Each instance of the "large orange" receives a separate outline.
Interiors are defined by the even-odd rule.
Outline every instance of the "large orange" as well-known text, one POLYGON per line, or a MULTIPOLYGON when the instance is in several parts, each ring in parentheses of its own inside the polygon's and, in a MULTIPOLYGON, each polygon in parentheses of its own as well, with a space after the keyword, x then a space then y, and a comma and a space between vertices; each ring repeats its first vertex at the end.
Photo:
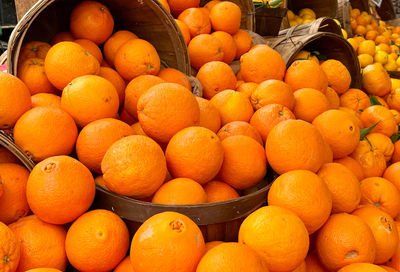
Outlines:
POLYGON ((187 76, 178 70, 173 68, 163 68, 165 69, 161 69, 158 75, 161 79, 165 80, 166 82, 179 84, 185 87, 189 90, 190 90, 191 92, 192 88, 191 84, 187 76))
POLYGON ((130 255, 134 271, 141 271, 154 272, 195 271, 198 264, 205 252, 205 245, 203 236, 198 226, 186 216, 175 212, 165 212, 153 216, 143 223, 134 236, 132 240, 130 255), (150 231, 153 235, 147 235, 150 231))
POLYGON ((224 31, 232 35, 238 32, 241 22, 241 15, 242 15, 240 7, 236 4, 232 2, 228 1, 223 1, 216 4, 210 11, 210 19, 212 26, 213 30, 218 31, 224 31))
POLYGON ((188 178, 177 178, 169 181, 165 183, 157 190, 152 199, 152 203, 171 205, 180 205, 199 204, 207 202, 207 196, 203 188, 200 184, 193 180, 188 178))
POLYGON ((30 58, 34 58, 45 59, 46 56, 51 47, 51 45, 47 43, 40 41, 32 41, 22 45, 21 50, 20 48, 18 63, 19 64, 30 58))
POLYGON ((240 29, 239 29, 237 33, 233 35, 233 38, 236 44, 237 49, 236 54, 236 59, 240 59, 242 55, 246 53, 251 49, 254 44, 253 40, 251 36, 247 31, 240 29))
POLYGON ((57 89, 62 90, 74 79, 81 76, 88 75, 98 74, 100 70, 100 65, 96 58, 85 49, 79 45, 73 42, 60 42, 53 46, 48 53, 45 60, 45 72, 49 80, 57 89))
POLYGON ((0 173, 2 189, 1 188, 2 193, 0 197, 0 210, 2 211, 0 214, 0 221, 6 224, 10 224, 17 220, 21 217, 26 216, 30 211, 26 197, 26 186, 29 175, 29 172, 23 167, 17 164, 11 163, 0 163, 0 173))
POLYGON ((314 172, 318 171, 324 161, 324 155, 325 145, 324 140, 319 132, 313 125, 301 120, 286 120, 276 125, 270 132, 266 141, 266 148, 265 146, 268 161, 273 169, 280 174, 293 170, 310 170, 314 172))
POLYGON ((62 272, 62 271, 57 269, 51 268, 36 268, 32 269, 26 271, 33 272, 62 272))
POLYGON ((211 34, 211 35, 218 39, 221 43, 222 45, 222 49, 224 53, 224 56, 223 61, 228 64, 231 64, 234 59, 235 59, 237 50, 237 46, 233 38, 229 33, 222 31, 217 31, 211 34))
POLYGON ((236 87, 236 91, 244 93, 244 94, 250 98, 252 94, 257 88, 259 84, 252 82, 245 82, 236 87))
POLYGON ((385 272, 386 270, 376 265, 375 265, 368 263, 355 263, 346 266, 339 270, 338 272, 356 272, 360 271, 367 272, 385 272))
POLYGON ((275 206, 267 206, 259 209, 248 216, 243 222, 239 231, 239 243, 245 244, 251 247, 262 257, 270 271, 289 271, 298 267, 304 260, 307 254, 309 247, 309 239, 307 230, 303 222, 292 212, 283 208, 275 206))
POLYGON ((71 116, 61 109, 54 107, 37 107, 28 111, 19 119, 14 128, 14 139, 16 144, 31 158, 36 162, 40 161, 51 156, 62 155, 66 155, 70 154, 74 147, 78 135, 78 131, 74 121, 71 116))
POLYGON ((386 101, 391 109, 400 110, 400 89, 395 89, 390 92, 386 98, 386 101))
POLYGON ((115 142, 107 151, 102 161, 101 167, 106 185, 108 189, 119 194, 141 198, 151 196, 160 186, 164 181, 167 170, 164 154, 161 148, 158 144, 148 137, 139 135, 134 135, 123 138, 115 142))
POLYGON ((353 173, 357 178, 360 181, 364 179, 364 175, 363 170, 360 164, 354 159, 351 157, 347 156, 340 159, 336 159, 332 162, 338 163, 343 165, 353 172, 353 173))
POLYGON ((210 241, 212 242, 208 242, 205 244, 206 252, 206 253, 212 249, 213 248, 219 245, 225 243, 221 241, 210 241))
POLYGON ((223 182, 217 181, 211 181, 204 185, 204 190, 207 196, 207 200, 209 203, 213 202, 217 202, 229 200, 234 199, 240 197, 236 190, 234 189, 229 185, 223 182))
POLYGON ((384 96, 389 93, 390 93, 391 89, 391 81, 389 76, 387 72, 384 68, 380 63, 376 63, 367 66, 363 69, 363 73, 362 82, 363 89, 367 91, 367 93, 378 96, 384 96))
POLYGON ((369 141, 374 149, 381 151, 384 155, 387 163, 388 162, 389 162, 391 158, 394 151, 394 146, 390 138, 387 136, 383 134, 379 133, 369 133, 366 137, 369 141))
POLYGON ((263 144, 263 140, 261 137, 260 133, 253 126, 246 122, 240 121, 236 121, 229 123, 222 127, 218 132, 218 136, 221 140, 221 141, 229 137, 239 135, 248 136, 254 139, 260 143, 262 146, 263 144))
POLYGON ((85 39, 76 39, 78 40, 74 40, 74 42, 80 45, 85 49, 98 60, 100 64, 102 63, 103 59, 103 55, 98 45, 97 45, 93 42, 91 40, 85 39))
POLYGON ((392 218, 396 218, 400 211, 400 193, 396 187, 389 181, 383 178, 377 177, 373 177, 371 178, 367 178, 361 181, 361 189, 362 195, 360 205, 371 205, 376 207, 389 214, 392 218))
MULTIPOLYGON (((400 243, 399 243, 396 250, 395 254, 393 255, 391 259, 387 264, 388 266, 393 268, 397 270, 398 271, 400 267, 400 243)), ((395 220, 395 225, 397 228, 397 232, 400 233, 400 222, 396 221, 395 220)), ((400 235, 399 238, 400 240, 400 235)))
POLYGON ((386 169, 383 175, 383 177, 393 183, 400 192, 400 164, 399 162, 395 162, 386 169))
POLYGON ((61 99, 61 107, 72 116, 79 127, 83 127, 92 122, 104 118, 111 118, 116 116, 119 106, 119 98, 115 87, 111 82, 99 76, 91 75, 87 75, 75 79, 68 84, 63 91, 61 99))
POLYGON ((0 253, 0 259, 2 260, 0 263, 0 268, 2 271, 15 272, 19 264, 20 258, 20 245, 17 239, 14 234, 4 223, 0 222, 0 240, 2 245, 8 245, 5 248, 1 248, 0 253))
POLYGON ((47 77, 45 73, 44 63, 44 59, 34 58, 29 58, 22 63, 18 68, 18 76, 26 85, 30 91, 31 95, 39 93, 52 93, 56 92, 56 88, 51 84, 47 77))
POLYGON ((343 213, 332 215, 326 223, 317 234, 316 247, 320 261, 329 271, 335 271, 349 264, 363 262, 367 262, 371 263, 375 260, 376 244, 372 231, 363 220, 356 216, 343 213))
POLYGON ((349 88, 351 83, 351 76, 347 68, 340 61, 332 59, 328 59, 330 60, 324 61, 321 65, 322 70, 323 70, 327 77, 329 86, 333 88, 338 94, 342 94, 346 92, 349 88))
POLYGON ((400 141, 396 141, 394 144, 394 151, 392 157, 392 161, 393 163, 398 162, 400 161, 400 141))
POLYGON ((79 134, 76 144, 76 152, 79 160, 92 171, 97 173, 101 173, 101 162, 106 152, 111 145, 118 140, 127 136, 135 134, 132 128, 127 124, 118 120, 110 118, 105 118, 90 123, 83 128, 79 134))
MULTIPOLYGON (((351 154, 355 150, 359 143, 360 135, 360 130, 357 125, 345 112, 338 110, 328 110, 317 116, 312 123, 319 131, 330 146, 333 152, 334 159, 339 159, 351 154)), ((297 93, 301 91, 295 92, 297 93)))
POLYGON ((109 81, 109 82, 113 84, 118 94, 119 98, 119 105, 122 105, 124 101, 125 97, 125 93, 126 83, 122 77, 113 69, 109 67, 100 67, 100 71, 98 75, 109 81))
POLYGON ((355 150, 350 156, 357 161, 361 166, 365 177, 374 177, 381 176, 387 167, 385 157, 382 151, 376 149, 372 146, 371 142, 368 141, 368 137, 367 137, 360 142, 355 150))
POLYGON ((188 45, 191 39, 190 30, 188 26, 183 21, 176 19, 175 20, 175 21, 182 34, 183 37, 186 44, 187 45, 188 45))
POLYGON ((294 93, 295 105, 293 111, 294 114, 297 118, 311 123, 318 116, 326 111, 330 110, 330 104, 327 98, 324 94, 317 90, 312 88, 304 88, 298 90, 294 93))
POLYGON ((146 74, 157 75, 160 69, 160 58, 156 50, 153 45, 146 41, 141 39, 132 39, 122 45, 118 50, 115 56, 114 62, 116 69, 121 76, 126 80, 131 80, 137 76, 146 74))
POLYGON ((251 104, 249 100, 243 93, 237 92, 233 90, 224 90, 224 91, 217 93, 210 101, 216 108, 219 112, 221 119, 222 125, 235 121, 243 121, 248 122, 252 116, 254 112, 251 104))
POLYGON ((363 129, 364 127, 364 126, 360 119, 360 112, 358 112, 349 108, 345 107, 339 107, 338 109, 347 113, 352 120, 357 124, 360 129, 363 129))
POLYGON ((58 96, 54 94, 44 93, 39 93, 32 96, 31 95, 32 108, 37 107, 54 107, 61 108, 61 98, 58 96))
POLYGON ((360 118, 365 128, 378 124, 372 129, 371 133, 372 132, 381 133, 389 137, 398 132, 398 128, 397 123, 393 115, 390 110, 380 105, 374 105, 376 106, 371 106, 365 109, 361 114, 360 118))
POLYGON ((291 89, 289 85, 288 85, 282 81, 276 80, 267 80, 258 85, 258 86, 255 90, 251 95, 251 101, 253 106, 255 110, 257 110, 269 104, 280 104, 287 107, 289 110, 293 110, 295 103, 295 98, 291 89))
POLYGON ((375 239, 376 243, 376 254, 374 262, 376 264, 384 264, 394 255, 398 245, 399 239, 399 235, 395 224, 393 218, 388 214, 382 211, 375 207, 370 206, 366 206, 358 209, 351 214, 359 216, 371 229, 375 239))
POLYGON ((32 211, 43 221, 54 224, 63 224, 71 222, 86 211, 92 203, 95 193, 95 185, 93 177, 89 170, 80 162, 68 156, 57 156, 46 159, 35 166, 28 179, 26 192, 28 203, 32 211))
POLYGON ((190 35, 192 39, 196 36, 202 34, 210 34, 211 30, 211 22, 208 16, 199 8, 190 8, 185 10, 179 15, 178 19, 187 25, 189 29, 190 35))
POLYGON ((370 100, 367 94, 364 92, 358 89, 350 89, 344 93, 340 96, 340 104, 342 107, 346 107, 356 111, 360 112, 370 106, 370 100))
POLYGON ((53 225, 43 222, 34 215, 22 218, 9 226, 15 235, 21 247, 21 256, 18 268, 16 271, 23 272, 35 268, 41 267, 54 268, 64 272, 68 263, 65 251, 65 246, 66 230, 64 226, 53 225))
POLYGON ((200 97, 196 97, 200 110, 200 115, 199 120, 196 125, 207 128, 216 133, 217 133, 221 126, 221 119, 218 110, 212 104, 209 100, 200 97))
POLYGON ((212 61, 223 61, 224 57, 223 46, 221 42, 215 37, 209 34, 200 34, 193 38, 190 42, 188 46, 188 51, 190 59, 191 64, 194 68, 198 70, 205 64, 212 61), (204 46, 205 43, 208 46, 204 46))
POLYGON ((179 178, 190 178, 201 184, 204 184, 213 179, 218 173, 221 168, 224 157, 224 151, 220 140, 216 134, 210 130, 202 127, 189 127, 180 131, 172 137, 168 144, 165 154, 167 162, 168 169, 172 176, 179 178))
POLYGON ((332 195, 332 213, 339 213, 343 212, 350 213, 355 210, 358 206, 360 202, 361 198, 361 190, 359 182, 357 178, 349 169, 342 165, 338 163, 328 163, 324 164, 318 172, 318 176, 324 181, 332 195))
POLYGON ((18 119, 27 111, 31 108, 30 91, 22 81, 18 78, 4 72, 0 72, 0 129, 8 129, 13 127, 18 119))
POLYGON ((113 31, 114 25, 114 20, 109 10, 106 6, 101 3, 94 1, 83 1, 74 8, 70 16, 70 28, 71 32, 75 38, 80 39, 88 39, 92 41, 97 44, 101 44, 107 40, 111 35, 113 31))
POLYGON ((174 15, 178 16, 180 13, 189 8, 194 8, 199 6, 200 2, 200 0, 168 0, 168 3, 171 9, 171 11, 174 15))
POLYGON ((220 179, 236 189, 246 189, 255 185, 263 179, 267 170, 267 161, 263 147, 255 140, 247 136, 238 135, 226 138, 222 143, 224 150, 224 159, 219 176, 220 179))
POLYGON ((195 96, 186 88, 178 84, 172 83, 162 83, 151 88, 144 94, 140 97, 137 104, 138 116, 141 125, 145 133, 157 141, 164 143, 166 143, 179 131, 187 127, 195 125, 198 122, 200 114, 200 110, 195 96))
POLYGON ((71 264, 80 271, 110 271, 116 267, 126 255, 129 248, 129 235, 127 227, 120 217, 114 213, 106 210, 93 210, 84 214, 75 221, 71 226, 68 231, 65 243, 66 253, 71 264))
POLYGON ((293 91, 296 91, 303 88, 312 88, 318 90, 324 94, 328 86, 328 78, 323 70, 318 64, 311 60, 299 60, 301 61, 296 61, 291 64, 286 73, 285 78, 285 82, 290 85, 293 91))
POLYGON ((121 47, 123 45, 127 42, 133 39, 137 39, 138 37, 133 33, 129 31, 125 30, 121 30, 116 32, 104 43, 104 45, 103 50, 105 58, 110 65, 114 66, 114 63, 115 57, 118 51, 121 47))
POLYGON ((241 272, 251 268, 251 271, 256 272, 263 272, 268 271, 265 263, 257 253, 252 249, 248 246, 243 244, 237 243, 224 243, 216 247, 207 252, 205 256, 201 260, 195 272, 241 272))
POLYGON ((275 180, 270 189, 268 195, 268 204, 270 205, 282 207, 292 211, 303 221, 309 233, 310 234, 314 233, 324 224, 331 214, 332 208, 332 196, 325 182, 313 172, 306 170, 294 170, 281 175, 275 180), (318 202, 318 208, 314 205, 318 202))
POLYGON ((203 89, 203 94, 204 98, 209 99, 213 97, 217 94, 225 90, 229 89, 234 90, 237 84, 237 80, 235 75, 231 67, 225 63, 220 61, 212 61, 203 65, 198 72, 196 77, 202 85, 203 89))
POLYGON ((241 73, 245 82, 251 82, 260 83, 266 80, 273 79, 279 80, 283 80, 286 70, 286 66, 284 61, 281 55, 276 51, 266 45, 260 45, 260 46, 253 48, 247 53, 246 53, 240 57, 241 73))

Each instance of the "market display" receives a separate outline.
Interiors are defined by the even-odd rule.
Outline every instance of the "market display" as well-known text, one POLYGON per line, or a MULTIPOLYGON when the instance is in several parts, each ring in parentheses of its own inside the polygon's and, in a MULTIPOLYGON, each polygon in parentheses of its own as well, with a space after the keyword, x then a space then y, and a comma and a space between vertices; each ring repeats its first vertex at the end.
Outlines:
MULTIPOLYGON (((316 24, 317 15, 312 6, 288 12, 287 19, 292 28, 275 37, 261 37, 250 29, 241 1, 164 0, 151 3, 170 21, 185 50, 179 52, 192 70, 191 74, 182 72, 172 55, 155 40, 143 39, 141 35, 121 26, 120 14, 100 1, 78 1, 68 16, 68 28, 46 38, 36 35, 33 40, 28 26, 25 30, 29 39, 13 36, 21 42, 9 46, 9 70, 0 74, 0 272, 114 271, 157 272, 269 272, 359 272, 400 271, 400 79, 392 72, 400 71, 400 26, 394 26, 356 8, 349 10, 353 35, 332 22, 334 34, 321 31, 327 26, 316 24)), ((255 5, 276 9, 286 8, 285 1, 254 1, 255 5)))

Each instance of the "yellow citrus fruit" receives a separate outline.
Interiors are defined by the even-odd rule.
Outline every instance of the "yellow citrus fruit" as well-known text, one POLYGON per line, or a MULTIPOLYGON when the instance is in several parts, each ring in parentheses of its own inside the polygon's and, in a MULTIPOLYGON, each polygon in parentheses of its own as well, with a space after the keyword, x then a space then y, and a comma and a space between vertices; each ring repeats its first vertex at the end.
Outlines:
POLYGON ((374 41, 368 40, 364 40, 366 41, 361 42, 358 48, 358 54, 367 54, 373 56, 375 55, 376 50, 374 41))
POLYGON ((374 60, 373 56, 372 56, 368 54, 360 54, 358 57, 358 59, 360 63, 361 68, 365 68, 367 66, 371 64, 373 64, 374 60))

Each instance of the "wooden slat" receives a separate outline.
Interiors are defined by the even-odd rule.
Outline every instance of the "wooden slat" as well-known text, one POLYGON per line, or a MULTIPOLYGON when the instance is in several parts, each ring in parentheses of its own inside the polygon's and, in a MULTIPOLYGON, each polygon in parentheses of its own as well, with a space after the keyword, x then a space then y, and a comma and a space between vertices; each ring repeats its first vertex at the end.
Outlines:
POLYGON ((22 18, 27 11, 39 0, 14 0, 15 4, 17 17, 18 21, 22 18))

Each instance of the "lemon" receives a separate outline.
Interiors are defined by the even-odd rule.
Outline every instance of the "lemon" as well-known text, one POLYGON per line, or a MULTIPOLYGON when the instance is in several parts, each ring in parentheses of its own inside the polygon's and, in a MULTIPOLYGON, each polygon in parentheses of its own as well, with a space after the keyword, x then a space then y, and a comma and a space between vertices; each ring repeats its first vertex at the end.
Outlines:
POLYGON ((386 65, 384 65, 384 68, 388 71, 396 71, 398 67, 395 60, 390 56, 388 56, 388 61, 386 65))
POLYGON ((368 54, 360 54, 358 57, 358 59, 360 63, 361 68, 365 68, 367 66, 371 64, 373 64, 374 60, 372 56, 368 54))
POLYGON ((358 41, 354 38, 350 38, 346 40, 351 44, 351 45, 353 48, 355 52, 357 52, 359 45, 358 41))
POLYGON ((311 57, 311 53, 307 51, 303 50, 302 50, 295 56, 295 60, 301 59, 303 60, 307 60, 311 57))
POLYGON ((307 14, 313 16, 311 17, 316 18, 316 14, 315 13, 312 9, 308 8, 304 8, 299 11, 299 16, 303 17, 303 16, 307 14))
POLYGON ((399 66, 400 68, 400 59, 399 57, 396 61, 397 66, 399 66))
POLYGON ((343 37, 346 39, 348 38, 348 35, 346 30, 345 29, 341 29, 343 37))
MULTIPOLYGON (((394 90, 400 88, 400 79, 391 78, 392 84, 392 90, 394 90)), ((399 68, 396 70, 400 69, 400 66, 399 68)))
POLYGON ((335 19, 334 20, 341 28, 341 24, 339 20, 335 19))
POLYGON ((289 21, 293 21, 295 18, 295 14, 290 10, 288 10, 287 14, 289 21))
POLYGON ((370 40, 366 40, 361 42, 358 48, 358 54, 368 54, 374 57, 376 50, 375 42, 370 40))
POLYGON ((381 51, 377 51, 374 57, 374 61, 377 62, 381 63, 383 65, 387 64, 388 62, 389 57, 387 53, 385 51, 379 50, 381 51))
POLYGON ((299 25, 298 24, 296 20, 292 20, 294 21, 289 21, 289 24, 291 27, 299 25))
POLYGON ((307 14, 306 14, 302 16, 299 16, 304 20, 313 20, 316 18, 311 15, 307 14))
POLYGON ((297 16, 296 17, 296 23, 299 25, 303 24, 303 19, 301 17, 297 16))
POLYGON ((315 19, 305 19, 307 20, 303 20, 303 24, 309 23, 315 21, 315 19))

